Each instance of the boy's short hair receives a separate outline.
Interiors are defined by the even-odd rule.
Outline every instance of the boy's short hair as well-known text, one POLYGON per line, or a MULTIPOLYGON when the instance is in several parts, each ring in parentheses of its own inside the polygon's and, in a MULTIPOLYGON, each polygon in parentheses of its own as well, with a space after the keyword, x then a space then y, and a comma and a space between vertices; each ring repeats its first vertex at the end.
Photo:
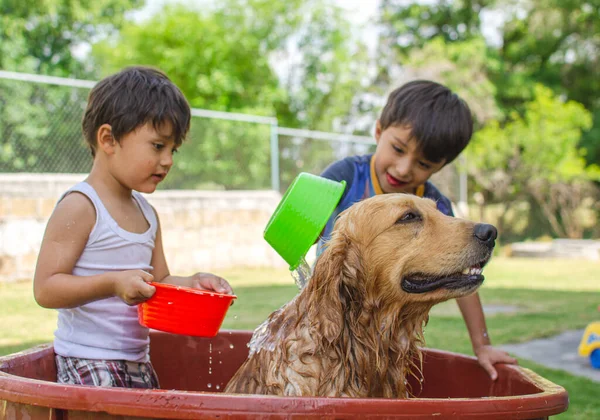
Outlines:
POLYGON ((382 111, 379 121, 382 131, 391 126, 410 125, 412 134, 425 158, 433 162, 439 162, 445 158, 447 164, 455 159, 468 144, 473 133, 473 121, 471 112, 466 102, 448 88, 438 83, 424 80, 416 80, 408 83, 393 91, 389 96, 386 104, 382 111))
POLYGON ((122 136, 149 122, 158 130, 160 125, 168 121, 172 126, 172 134, 178 147, 181 144, 189 130, 191 115, 189 104, 180 90, 162 71, 148 67, 137 66, 126 68, 117 73, 103 79, 94 86, 88 97, 88 101, 82 124, 84 137, 94 157, 97 145, 96 132, 102 124, 109 124, 112 128, 112 133, 116 141, 120 140, 122 136))

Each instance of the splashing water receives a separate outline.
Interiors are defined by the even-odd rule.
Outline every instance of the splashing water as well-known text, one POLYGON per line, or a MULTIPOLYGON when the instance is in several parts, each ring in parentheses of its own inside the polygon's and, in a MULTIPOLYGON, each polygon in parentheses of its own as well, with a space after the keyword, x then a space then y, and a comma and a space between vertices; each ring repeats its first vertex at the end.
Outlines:
POLYGON ((291 271, 291 274, 294 279, 296 284, 301 291, 311 278, 312 272, 311 268, 304 258, 302 258, 299 265, 295 270, 291 271))
MULTIPOLYGON (((292 300, 275 312, 266 320, 255 329, 251 339, 247 345, 249 348, 249 357, 262 350, 273 351, 276 343, 282 337, 277 337, 284 333, 285 329, 280 325, 278 329, 270 329, 270 323, 278 319, 278 314, 288 305, 293 305, 296 298, 292 300)), ((311 278, 312 271, 310 266, 303 257, 297 268, 290 272, 299 290, 303 289, 311 278)))
MULTIPOLYGON (((275 321, 279 322, 278 316, 287 305, 293 305, 298 294, 294 299, 283 306, 275 312, 255 329, 251 339, 247 346, 249 349, 249 357, 262 350, 273 351, 276 343, 282 337, 277 337, 284 333, 285 329, 280 325, 275 329, 270 328, 271 322, 275 321)), ((310 266, 303 257, 297 268, 290 272, 299 290, 303 289, 311 278, 312 271, 310 266)))
POLYGON ((249 349, 249 357, 255 353, 266 347, 266 341, 269 335, 269 319, 267 319, 256 328, 249 343, 247 345, 249 349))
POLYGON ((279 315, 287 306, 294 305, 298 296, 297 294, 291 301, 285 304, 275 312, 254 330, 254 332, 250 341, 247 345, 249 348, 249 357, 255 353, 262 351, 260 350, 273 351, 275 348, 275 344, 283 339, 283 334, 285 334, 287 330, 286 325, 281 323, 279 315), (275 323, 276 327, 271 327, 271 323, 275 323))

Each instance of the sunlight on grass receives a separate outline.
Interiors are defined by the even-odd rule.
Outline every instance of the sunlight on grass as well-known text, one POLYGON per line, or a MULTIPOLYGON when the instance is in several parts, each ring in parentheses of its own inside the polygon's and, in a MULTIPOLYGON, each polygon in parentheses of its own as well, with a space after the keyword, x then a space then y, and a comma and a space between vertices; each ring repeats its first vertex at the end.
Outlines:
POLYGON ((0 319, 2 319, 2 327, 0 327, 0 354, 6 354, 18 350, 22 347, 29 347, 44 342, 52 341, 54 330, 56 326, 57 312, 39 307, 33 297, 31 282, 8 283, 0 283, 0 319))
POLYGON ((294 281, 289 270, 285 267, 281 268, 241 268, 230 269, 223 271, 215 271, 214 273, 226 279, 231 284, 234 289, 240 286, 252 286, 275 285, 294 285, 294 281))
POLYGON ((483 288, 519 288, 543 290, 587 291, 600 291, 600 261, 573 259, 540 259, 518 258, 494 257, 484 270, 485 279, 483 288))

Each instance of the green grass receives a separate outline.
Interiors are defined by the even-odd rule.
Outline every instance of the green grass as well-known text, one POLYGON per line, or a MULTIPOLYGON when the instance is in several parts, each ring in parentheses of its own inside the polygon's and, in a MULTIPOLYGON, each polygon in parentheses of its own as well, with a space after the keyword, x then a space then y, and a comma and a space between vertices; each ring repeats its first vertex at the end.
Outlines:
MULTIPOLYGON (((600 317, 597 308, 600 303, 600 263, 590 261, 562 260, 511 259, 494 258, 485 271, 486 280, 480 292, 484 304, 510 305, 519 308, 516 313, 488 315, 487 322, 494 345, 520 342, 553 335, 565 330, 581 328, 600 317)), ((216 273, 228 279, 235 289, 238 299, 229 311, 223 327, 229 329, 253 329, 274 310, 295 296, 297 289, 287 269, 238 269, 216 273)), ((0 318, 3 322, 0 328, 0 355, 12 353, 51 340, 56 323, 56 312, 39 308, 33 300, 30 283, 0 284, 0 318)), ((569 390, 571 406, 559 419, 592 419, 600 413, 600 385, 587 379, 570 375, 564 371, 549 369, 521 359, 519 363, 569 390)), ((425 334, 427 343, 430 347, 471 354, 471 347, 467 332, 455 302, 446 302, 434 307, 425 334)))

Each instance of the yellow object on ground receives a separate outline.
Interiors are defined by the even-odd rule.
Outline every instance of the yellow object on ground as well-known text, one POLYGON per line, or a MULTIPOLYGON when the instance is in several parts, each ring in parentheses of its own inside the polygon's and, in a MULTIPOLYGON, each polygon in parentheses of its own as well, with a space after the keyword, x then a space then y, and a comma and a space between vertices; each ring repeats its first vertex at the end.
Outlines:
POLYGON ((586 328, 578 349, 579 355, 582 356, 589 356, 594 349, 600 349, 600 322, 594 322, 589 324, 586 328))

